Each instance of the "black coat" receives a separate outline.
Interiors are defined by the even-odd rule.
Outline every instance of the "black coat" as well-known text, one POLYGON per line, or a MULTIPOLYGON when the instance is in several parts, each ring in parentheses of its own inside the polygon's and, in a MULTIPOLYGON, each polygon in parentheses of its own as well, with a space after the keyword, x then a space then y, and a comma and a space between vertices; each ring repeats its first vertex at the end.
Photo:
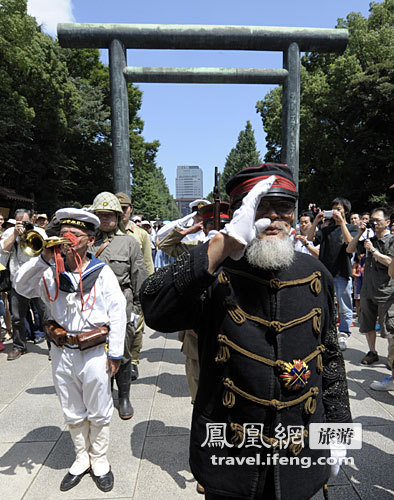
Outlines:
POLYGON ((312 462, 329 455, 328 450, 309 450, 308 435, 304 436, 304 449, 290 445, 274 449, 261 444, 272 445, 282 427, 286 440, 289 425, 308 430, 309 422, 351 422, 343 358, 338 348, 335 321, 332 278, 324 266, 314 257, 296 252, 294 262, 288 270, 269 272, 253 268, 243 259, 237 262, 227 259, 214 277, 208 273, 207 244, 177 258, 177 262, 160 270, 143 283, 141 299, 145 320, 150 327, 166 332, 193 328, 199 336, 200 379, 193 415, 190 448, 190 465, 195 477, 209 492, 248 499, 257 498, 308 499, 327 482, 330 471, 328 465, 312 465, 309 469, 299 465, 276 465, 272 468, 259 464, 249 465, 243 461, 260 453, 260 463, 265 462, 267 453, 278 453, 280 458, 297 455, 302 465, 310 456, 312 462), (307 376, 300 386, 287 389, 280 375, 287 375, 284 363, 307 358, 307 376), (214 446, 205 443, 211 424, 226 424, 226 443, 214 446), (246 445, 250 435, 243 432, 243 424, 265 424, 257 427, 265 437, 259 441, 260 447, 246 445), (213 465, 211 456, 224 457, 221 465, 213 465))

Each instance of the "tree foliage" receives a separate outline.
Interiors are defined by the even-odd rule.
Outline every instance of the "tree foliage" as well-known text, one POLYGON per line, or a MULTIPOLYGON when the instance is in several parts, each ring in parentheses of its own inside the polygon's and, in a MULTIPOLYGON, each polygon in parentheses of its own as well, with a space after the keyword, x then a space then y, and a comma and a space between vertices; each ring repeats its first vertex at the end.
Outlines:
MULTIPOLYGON (((358 13, 350 13, 345 20, 339 18, 337 27, 349 29, 349 43, 344 55, 307 53, 303 56, 301 70, 300 155, 300 206, 305 207, 311 200, 327 208, 331 200, 340 194, 351 200, 355 210, 369 209, 372 203, 378 199, 384 201, 390 175, 393 171, 394 75, 394 0, 386 0, 380 3, 371 2, 368 20, 358 13)), ((281 139, 281 88, 276 88, 255 105, 262 118, 267 137, 267 161, 280 161, 281 139)))
POLYGON ((245 127, 239 134, 237 143, 235 147, 231 149, 230 153, 228 154, 223 172, 220 178, 219 186, 221 198, 224 201, 228 201, 228 196, 225 190, 225 186, 231 177, 241 170, 251 165, 260 163, 260 155, 256 148, 256 143, 253 129, 250 122, 248 120, 245 127))
MULTIPOLYGON (((175 219, 180 217, 180 213, 172 196, 171 196, 163 173, 161 167, 157 167, 155 160, 159 145, 158 140, 151 143, 144 143, 144 148, 139 147, 136 140, 132 149, 133 173, 132 197, 134 201, 134 209, 136 213, 143 214, 145 218, 152 220, 156 217, 163 219, 175 219)), ((143 141, 141 135, 137 140, 143 141)))
MULTIPOLYGON (((112 190, 113 183, 111 145, 109 70, 100 60, 99 50, 63 49, 37 26, 35 19, 27 15, 26 0, 2 0, 0 4, 0 117, 0 181, 3 186, 16 189, 18 193, 33 196, 40 211, 52 212, 61 206, 70 205, 80 206, 90 203, 98 192, 112 190)), ((130 162, 131 174, 135 174, 134 189, 140 198, 136 204, 148 206, 151 199, 159 216, 167 217, 168 211, 175 203, 169 193, 161 170, 155 166, 155 157, 159 146, 159 142, 146 143, 142 136, 144 123, 138 115, 142 100, 142 92, 135 86, 128 84, 131 154, 130 162), (160 196, 153 196, 137 183, 144 175, 144 168, 152 178, 160 196)))

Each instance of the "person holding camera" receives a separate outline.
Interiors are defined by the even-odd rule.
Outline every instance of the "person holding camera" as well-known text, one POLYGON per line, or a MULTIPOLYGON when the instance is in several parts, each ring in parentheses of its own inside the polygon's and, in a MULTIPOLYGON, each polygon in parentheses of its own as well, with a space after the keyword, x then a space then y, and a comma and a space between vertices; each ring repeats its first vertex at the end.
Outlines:
POLYGON ((319 211, 308 233, 308 240, 320 245, 319 259, 327 268, 331 273, 334 279, 335 293, 339 307, 340 319, 338 339, 340 349, 345 350, 347 346, 347 341, 351 333, 351 325, 353 317, 352 290, 352 272, 351 255, 347 253, 346 247, 357 233, 358 227, 347 223, 345 216, 351 212, 351 202, 345 198, 337 197, 332 201, 332 211, 319 211), (316 232, 317 225, 325 218, 330 220, 329 224, 316 232))
POLYGON ((312 226, 312 222, 314 217, 313 212, 309 211, 305 211, 301 213, 299 220, 299 230, 300 232, 294 235, 294 245, 295 251, 298 251, 302 253, 306 253, 315 257, 318 258, 319 254, 319 246, 315 246, 309 242, 307 237, 309 230, 312 226))
POLYGON ((350 255, 355 251, 366 253, 366 258, 364 274, 360 297, 359 325, 360 333, 366 334, 369 351, 360 362, 365 365, 370 365, 380 360, 376 348, 376 323, 379 317, 382 338, 387 336, 386 327, 384 319, 388 304, 388 300, 394 292, 394 281, 388 274, 388 269, 394 253, 394 238, 390 233, 388 226, 390 222, 390 215, 385 207, 374 209, 371 215, 371 220, 374 227, 375 236, 361 241, 361 238, 365 231, 367 226, 364 222, 360 222, 358 233, 347 246, 347 251, 350 255))
MULTIPOLYGON (((27 298, 17 293, 14 287, 14 279, 17 272, 22 265, 31 258, 23 253, 19 244, 21 236, 27 231, 35 229, 45 240, 47 237, 46 233, 42 228, 34 227, 31 221, 31 211, 24 208, 15 210, 15 226, 8 229, 4 232, 0 244, 0 253, 9 257, 8 264, 11 279, 12 287, 10 291, 10 298, 12 314, 13 342, 13 349, 8 353, 7 360, 15 360, 27 352, 25 319, 29 308, 30 299, 27 298)), ((35 297, 32 301, 37 310, 42 323, 45 317, 45 306, 41 299, 35 297)))

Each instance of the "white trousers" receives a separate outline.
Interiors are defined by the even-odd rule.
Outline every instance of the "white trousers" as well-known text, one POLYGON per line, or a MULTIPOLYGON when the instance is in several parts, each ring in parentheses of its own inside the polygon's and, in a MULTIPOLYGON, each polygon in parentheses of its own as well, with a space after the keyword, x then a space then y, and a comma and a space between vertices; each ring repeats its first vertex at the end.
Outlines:
POLYGON ((107 457, 107 453, 109 445, 109 425, 99 426, 95 426, 85 419, 82 423, 75 425, 69 425, 70 431, 74 445, 76 458, 69 471, 72 475, 78 475, 84 473, 91 465, 94 475, 99 476, 106 474, 111 469, 107 457))
POLYGON ((65 423, 72 425, 80 424, 85 418, 95 426, 109 425, 113 411, 113 402, 110 387, 110 378, 106 370, 107 357, 103 344, 83 351, 76 349, 60 348, 51 343, 51 353, 53 380, 61 405, 64 415, 65 423))

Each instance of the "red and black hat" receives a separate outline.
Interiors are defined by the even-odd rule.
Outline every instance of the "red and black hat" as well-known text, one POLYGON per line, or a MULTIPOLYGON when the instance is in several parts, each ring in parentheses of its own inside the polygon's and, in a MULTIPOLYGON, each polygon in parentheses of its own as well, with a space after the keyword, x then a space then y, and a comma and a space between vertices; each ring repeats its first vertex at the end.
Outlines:
MULTIPOLYGON (((210 204, 202 206, 199 210, 199 212, 203 219, 203 222, 208 222, 213 221, 214 215, 215 203, 210 204)), ((228 212, 230 205, 226 202, 220 202, 220 221, 225 223, 229 222, 229 217, 228 212)))
POLYGON ((266 196, 279 196, 289 198, 296 201, 298 197, 296 187, 290 167, 285 164, 269 163, 264 163, 259 165, 254 165, 239 172, 230 179, 226 186, 226 191, 230 197, 230 206, 236 198, 241 198, 253 188, 258 182, 275 174, 276 179, 266 196))

